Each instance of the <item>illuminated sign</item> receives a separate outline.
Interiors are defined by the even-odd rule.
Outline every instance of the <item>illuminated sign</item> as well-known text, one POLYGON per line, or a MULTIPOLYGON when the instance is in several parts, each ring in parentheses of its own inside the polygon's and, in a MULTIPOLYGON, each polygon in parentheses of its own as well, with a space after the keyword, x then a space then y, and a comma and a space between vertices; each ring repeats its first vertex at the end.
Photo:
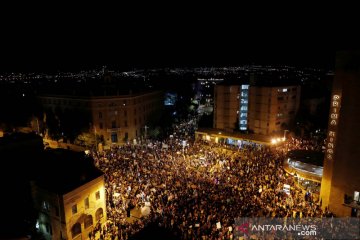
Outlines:
POLYGON ((239 129, 242 130, 247 130, 247 123, 248 105, 248 99, 249 89, 249 85, 241 85, 241 90, 240 107, 240 111, 238 111, 239 117, 239 129))
POLYGON ((332 160, 333 158, 334 151, 336 139, 337 131, 336 127, 337 127, 339 119, 340 99, 340 95, 335 94, 334 96, 333 94, 331 101, 331 105, 329 117, 329 124, 328 137, 326 145, 326 157, 328 160, 332 160))

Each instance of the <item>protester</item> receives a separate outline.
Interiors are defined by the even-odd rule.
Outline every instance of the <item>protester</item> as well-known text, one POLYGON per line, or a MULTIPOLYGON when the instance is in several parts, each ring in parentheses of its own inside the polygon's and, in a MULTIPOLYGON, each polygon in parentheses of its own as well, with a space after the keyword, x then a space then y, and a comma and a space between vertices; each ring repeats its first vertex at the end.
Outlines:
POLYGON ((107 202, 107 213, 108 223, 102 228, 92 234, 90 238, 95 239, 96 232, 101 233, 102 239, 127 239, 142 229, 150 223, 155 223, 172 231, 183 239, 234 239, 233 230, 236 226, 234 221, 238 217, 301 217, 314 217, 325 216, 319 205, 303 194, 301 190, 294 183, 294 179, 283 170, 282 165, 284 154, 280 151, 257 145, 243 145, 239 147, 225 147, 219 144, 202 141, 194 141, 193 135, 197 120, 191 120, 180 124, 174 127, 174 134, 165 141, 157 141, 143 140, 141 144, 135 145, 128 144, 111 148, 102 152, 92 152, 95 163, 105 174, 105 183, 107 202), (130 208, 140 209, 148 203, 150 207, 150 214, 134 221, 128 221, 130 208), (289 196, 283 190, 284 184, 288 184, 292 187, 289 196))

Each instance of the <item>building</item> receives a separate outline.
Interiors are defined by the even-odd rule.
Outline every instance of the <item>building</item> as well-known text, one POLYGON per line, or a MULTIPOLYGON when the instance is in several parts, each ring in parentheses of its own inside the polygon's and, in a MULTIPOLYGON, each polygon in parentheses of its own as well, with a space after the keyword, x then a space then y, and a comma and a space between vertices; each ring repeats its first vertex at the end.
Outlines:
POLYGON ((17 237, 31 235, 32 233, 32 227, 34 227, 34 220, 32 216, 33 212, 33 207, 31 201, 31 195, 29 181, 33 175, 33 160, 39 159, 42 155, 44 147, 42 138, 34 133, 24 133, 14 132, 10 134, 6 133, 3 137, 0 138, 0 150, 1 168, 4 172, 0 175, 0 179, 3 183, 1 188, 3 192, 2 196, 7 196, 2 198, 3 207, 2 212, 3 216, 7 216, 1 221, 0 234, 0 239, 11 239, 17 237), (9 178, 9 175, 5 173, 13 173, 14 177, 9 178))
POLYGON ((267 135, 279 135, 283 136, 285 131, 294 120, 300 104, 300 86, 292 85, 285 86, 281 85, 270 86, 257 84, 236 84, 229 85, 221 84, 215 86, 214 124, 214 128, 228 131, 239 130, 251 132, 256 134, 267 135))
MULTIPOLYGON (((246 134, 239 132, 229 132, 218 129, 211 128, 211 129, 204 128, 200 128, 195 131, 195 139, 200 140, 218 143, 225 143, 229 145, 232 145, 240 147, 248 145, 257 146, 272 146, 275 144, 271 141, 273 140, 270 136, 255 134, 246 134)), ((281 142, 276 143, 281 145, 281 142)))
POLYGON ((81 119, 87 127, 91 126, 90 130, 103 139, 106 145, 115 144, 138 138, 146 134, 146 124, 160 116, 160 112, 163 106, 163 93, 159 91, 150 92, 134 94, 130 93, 126 95, 104 96, 91 96, 49 95, 40 97, 41 102, 45 109, 54 112, 68 113, 68 115, 74 115, 81 113, 81 119))
POLYGON ((274 134, 283 135, 285 130, 292 124, 295 119, 295 116, 299 108, 300 102, 300 86, 250 86, 249 91, 248 121, 248 128, 256 134, 270 135, 274 134))
POLYGON ((97 226, 104 224, 106 221, 106 201, 104 179, 104 174, 94 166, 91 159, 84 157, 84 154, 61 149, 45 151, 45 156, 39 164, 37 178, 31 184, 31 189, 35 208, 38 213, 38 218, 36 224, 36 228, 48 239, 88 239, 89 233, 97 226))
POLYGON ((323 209, 327 208, 338 216, 351 216, 360 217, 360 176, 359 172, 360 166, 360 150, 358 143, 360 136, 359 126, 360 118, 360 52, 337 52, 335 75, 331 97, 328 127, 328 133, 324 163, 324 168, 320 196, 323 209))
POLYGON ((240 85, 229 85, 221 84, 215 86, 215 90, 214 115, 214 128, 219 129, 231 131, 238 128, 238 119, 240 104, 239 96, 240 92, 240 85))

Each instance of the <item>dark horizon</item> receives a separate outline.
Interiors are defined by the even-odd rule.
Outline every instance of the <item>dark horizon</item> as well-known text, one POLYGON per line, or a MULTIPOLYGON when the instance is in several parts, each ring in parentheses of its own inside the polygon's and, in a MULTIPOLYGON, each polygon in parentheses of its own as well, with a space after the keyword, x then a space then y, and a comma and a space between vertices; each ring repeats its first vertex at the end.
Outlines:
POLYGON ((329 35, 313 36, 309 37, 305 32, 301 34, 275 31, 271 32, 261 31, 255 34, 243 30, 240 35, 235 31, 225 28, 220 32, 210 28, 197 29, 193 25, 189 30, 176 32, 180 29, 163 30, 145 29, 125 29, 117 34, 106 32, 94 33, 90 31, 82 32, 73 32, 71 28, 67 31, 59 32, 42 31, 28 34, 7 34, 0 46, 0 72, 43 72, 74 71, 97 68, 105 65, 125 71, 135 68, 190 67, 234 66, 248 64, 282 64, 298 66, 333 69, 335 58, 336 47, 332 43, 327 41, 329 35), (324 46, 324 42, 330 43, 324 46))

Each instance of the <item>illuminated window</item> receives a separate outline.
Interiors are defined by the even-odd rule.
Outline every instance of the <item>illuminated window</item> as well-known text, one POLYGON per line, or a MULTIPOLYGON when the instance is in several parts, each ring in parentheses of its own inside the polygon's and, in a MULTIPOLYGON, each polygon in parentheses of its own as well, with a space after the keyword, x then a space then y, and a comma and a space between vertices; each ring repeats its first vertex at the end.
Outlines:
POLYGON ((360 193, 358 191, 354 191, 354 201, 355 201, 359 202, 360 200, 360 193))
POLYGON ((243 85, 242 84, 241 89, 249 89, 249 85, 243 85))
POLYGON ((95 195, 96 196, 96 200, 99 200, 100 198, 100 191, 97 191, 95 195))
POLYGON ((76 214, 77 212, 77 205, 76 204, 72 206, 72 214, 76 214))
POLYGON ((49 211, 49 203, 46 201, 44 201, 43 204, 43 209, 47 211, 49 211))

